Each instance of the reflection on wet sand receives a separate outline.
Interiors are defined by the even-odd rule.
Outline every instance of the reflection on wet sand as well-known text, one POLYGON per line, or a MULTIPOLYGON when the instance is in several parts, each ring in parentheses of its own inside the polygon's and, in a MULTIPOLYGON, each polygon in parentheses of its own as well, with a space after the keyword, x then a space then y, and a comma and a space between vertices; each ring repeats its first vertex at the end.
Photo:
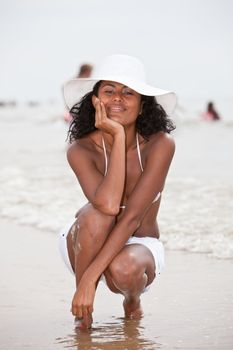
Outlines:
POLYGON ((121 318, 114 318, 112 322, 102 323, 98 326, 97 322, 91 330, 86 331, 82 331, 75 329, 73 334, 71 334, 63 338, 56 339, 56 344, 63 345, 63 348, 82 350, 145 350, 156 350, 161 349, 161 344, 158 343, 150 339, 146 339, 144 334, 145 328, 141 326, 139 320, 128 320, 121 318))

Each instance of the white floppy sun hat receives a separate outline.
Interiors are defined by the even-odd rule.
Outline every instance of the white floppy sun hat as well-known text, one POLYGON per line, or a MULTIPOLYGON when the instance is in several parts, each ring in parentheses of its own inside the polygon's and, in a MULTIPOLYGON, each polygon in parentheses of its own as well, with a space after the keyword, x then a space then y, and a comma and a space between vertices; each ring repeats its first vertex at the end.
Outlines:
POLYGON ((176 96, 174 92, 163 90, 147 84, 146 81, 144 66, 138 59, 127 55, 112 55, 105 58, 99 66, 94 71, 93 75, 88 78, 79 78, 71 80, 64 84, 63 90, 65 102, 68 108, 70 109, 87 93, 91 91, 96 83, 101 80, 114 81, 125 85, 142 95, 151 96, 156 97, 157 102, 162 106, 168 115, 173 112, 176 104, 176 96))

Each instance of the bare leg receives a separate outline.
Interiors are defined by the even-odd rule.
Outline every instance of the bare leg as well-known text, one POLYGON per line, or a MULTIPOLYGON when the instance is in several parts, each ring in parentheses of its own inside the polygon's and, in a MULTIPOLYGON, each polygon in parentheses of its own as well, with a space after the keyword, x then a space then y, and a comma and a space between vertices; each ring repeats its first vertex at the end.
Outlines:
MULTIPOLYGON (((88 204, 80 210, 78 214, 77 220, 75 225, 74 230, 75 231, 71 230, 67 237, 68 252, 71 264, 75 272, 76 280, 76 286, 78 287, 79 282, 83 274, 87 268, 91 263, 102 247, 115 222, 115 218, 111 216, 104 215, 96 209, 90 204, 88 204)), ((82 321, 78 321, 77 327, 84 328, 84 325, 82 321)), ((92 322, 92 318, 90 315, 89 320, 87 327, 90 327, 92 322)))
POLYGON ((140 302, 140 297, 146 286, 152 282, 155 276, 155 266, 153 257, 150 251, 144 246, 137 244, 126 246, 123 249, 111 263, 105 274, 109 288, 114 292, 123 294, 125 298, 123 304, 125 315, 128 318, 138 319, 142 317, 143 313, 140 302))

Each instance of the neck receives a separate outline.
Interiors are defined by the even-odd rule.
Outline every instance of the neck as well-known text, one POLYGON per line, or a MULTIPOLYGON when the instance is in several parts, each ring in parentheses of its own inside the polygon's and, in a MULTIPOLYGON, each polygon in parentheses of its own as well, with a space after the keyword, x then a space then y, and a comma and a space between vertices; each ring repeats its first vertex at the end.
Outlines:
MULTIPOLYGON (((127 151, 131 148, 135 146, 136 133, 137 133, 135 128, 131 128, 130 130, 125 128, 125 133, 126 151, 127 151)), ((112 147, 113 142, 113 138, 110 134, 102 132, 102 137, 103 135, 106 145, 106 147, 111 149, 112 147)))

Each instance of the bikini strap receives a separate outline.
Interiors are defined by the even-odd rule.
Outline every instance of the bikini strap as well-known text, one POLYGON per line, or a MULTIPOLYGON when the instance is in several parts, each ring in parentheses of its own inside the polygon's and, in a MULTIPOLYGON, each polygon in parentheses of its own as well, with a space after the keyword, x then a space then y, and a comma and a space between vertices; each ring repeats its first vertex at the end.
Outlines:
POLYGON ((106 176, 108 167, 108 161, 106 149, 105 142, 103 136, 102 137, 102 143, 104 152, 105 162, 105 171, 104 176, 106 176))
MULTIPOLYGON (((137 145, 138 157, 140 165, 142 171, 143 173, 143 168, 142 163, 140 150, 139 141, 138 134, 137 132, 136 137, 137 145)), ((154 203, 159 200, 160 196, 161 196, 161 192, 159 192, 154 199, 152 203, 154 203)))
MULTIPOLYGON (((108 167, 108 160, 106 148, 105 142, 103 136, 102 137, 102 142, 104 154, 105 160, 105 171, 104 176, 106 176, 108 167)), ((136 133, 137 152, 138 154, 139 163, 142 171, 143 173, 143 168, 142 164, 140 148, 139 143, 138 133, 136 133)))
POLYGON ((158 192, 158 193, 154 199, 152 203, 154 203, 158 201, 161 195, 161 192, 158 192))
POLYGON ((143 173, 143 168, 142 164, 141 155, 139 143, 138 133, 136 133, 136 139, 137 147, 138 157, 140 165, 142 171, 143 173))

